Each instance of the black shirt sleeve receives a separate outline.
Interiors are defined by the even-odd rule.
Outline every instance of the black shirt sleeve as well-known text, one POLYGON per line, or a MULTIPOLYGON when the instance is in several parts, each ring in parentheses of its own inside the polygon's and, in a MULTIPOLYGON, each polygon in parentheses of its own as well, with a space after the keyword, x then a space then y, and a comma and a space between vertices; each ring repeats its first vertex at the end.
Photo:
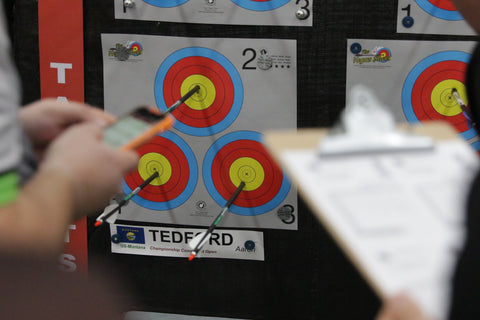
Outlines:
MULTIPOLYGON (((476 173, 476 177, 471 187, 468 198, 467 210, 466 229, 467 233, 466 242, 457 264, 453 279, 451 310, 449 318, 453 320, 474 319, 480 319, 480 173, 476 173)), ((467 93, 473 122, 479 124, 480 104, 480 47, 477 47, 470 62, 467 74, 467 93)))

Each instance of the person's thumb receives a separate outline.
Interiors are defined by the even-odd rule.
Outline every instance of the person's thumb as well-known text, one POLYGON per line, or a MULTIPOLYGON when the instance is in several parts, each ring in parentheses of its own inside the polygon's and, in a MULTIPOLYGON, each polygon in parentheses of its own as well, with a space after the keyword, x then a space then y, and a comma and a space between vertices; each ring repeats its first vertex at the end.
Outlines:
POLYGON ((391 306, 393 313, 397 316, 396 319, 401 320, 425 320, 427 319, 416 303, 412 299, 406 295, 399 295, 394 297, 391 302, 391 306))

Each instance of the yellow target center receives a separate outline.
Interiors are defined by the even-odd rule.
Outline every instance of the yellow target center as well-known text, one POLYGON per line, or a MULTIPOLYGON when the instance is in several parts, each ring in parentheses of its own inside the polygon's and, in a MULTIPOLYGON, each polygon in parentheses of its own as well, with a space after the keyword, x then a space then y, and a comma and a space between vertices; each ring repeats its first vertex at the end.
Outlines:
POLYGON ((261 164, 256 160, 252 158, 246 157, 242 157, 234 161, 230 167, 229 171, 229 175, 232 182, 235 186, 240 185, 241 181, 245 181, 245 186, 243 190, 247 191, 251 191, 255 190, 260 187, 263 183, 265 178, 265 173, 263 168, 261 164))
POLYGON ((452 93, 452 89, 455 88, 466 105, 468 104, 466 93, 466 89, 464 84, 457 80, 447 79, 437 84, 432 91, 431 96, 431 102, 434 109, 440 114, 446 116, 454 116, 459 114, 463 111, 452 93))
POLYGON ((192 109, 197 110, 202 110, 206 109, 212 105, 215 100, 216 94, 215 86, 211 80, 206 77, 202 75, 195 74, 191 75, 184 80, 180 88, 182 96, 192 89, 197 85, 201 88, 187 100, 186 100, 185 104, 192 109))
POLYGON ((170 163, 166 157, 160 154, 156 153, 147 153, 140 158, 138 166, 138 171, 142 179, 146 180, 155 172, 159 172, 159 176, 153 180, 150 184, 156 186, 160 186, 168 182, 172 175, 172 168, 170 163))

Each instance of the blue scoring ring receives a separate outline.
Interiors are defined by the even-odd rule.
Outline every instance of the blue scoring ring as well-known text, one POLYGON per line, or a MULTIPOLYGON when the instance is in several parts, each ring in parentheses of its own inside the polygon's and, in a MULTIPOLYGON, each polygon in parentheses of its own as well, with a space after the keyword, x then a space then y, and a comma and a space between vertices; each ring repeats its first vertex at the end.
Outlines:
POLYGON ((230 0, 239 6, 249 10, 258 11, 267 11, 276 9, 290 2, 290 0, 272 0, 260 2, 249 0, 230 0))
POLYGON ((142 0, 147 3, 158 7, 169 8, 179 6, 189 1, 190 0, 142 0))

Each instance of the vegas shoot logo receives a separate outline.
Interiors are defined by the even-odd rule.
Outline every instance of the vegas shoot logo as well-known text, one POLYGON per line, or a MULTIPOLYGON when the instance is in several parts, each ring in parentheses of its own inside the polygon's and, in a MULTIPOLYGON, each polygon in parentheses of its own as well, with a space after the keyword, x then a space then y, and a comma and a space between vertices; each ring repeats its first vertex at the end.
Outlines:
POLYGON ((354 55, 353 60, 353 64, 361 65, 365 64, 369 64, 380 63, 384 64, 391 61, 392 57, 392 53, 390 49, 382 46, 377 46, 372 49, 364 49, 359 43, 355 43, 351 45, 350 50, 354 55))

